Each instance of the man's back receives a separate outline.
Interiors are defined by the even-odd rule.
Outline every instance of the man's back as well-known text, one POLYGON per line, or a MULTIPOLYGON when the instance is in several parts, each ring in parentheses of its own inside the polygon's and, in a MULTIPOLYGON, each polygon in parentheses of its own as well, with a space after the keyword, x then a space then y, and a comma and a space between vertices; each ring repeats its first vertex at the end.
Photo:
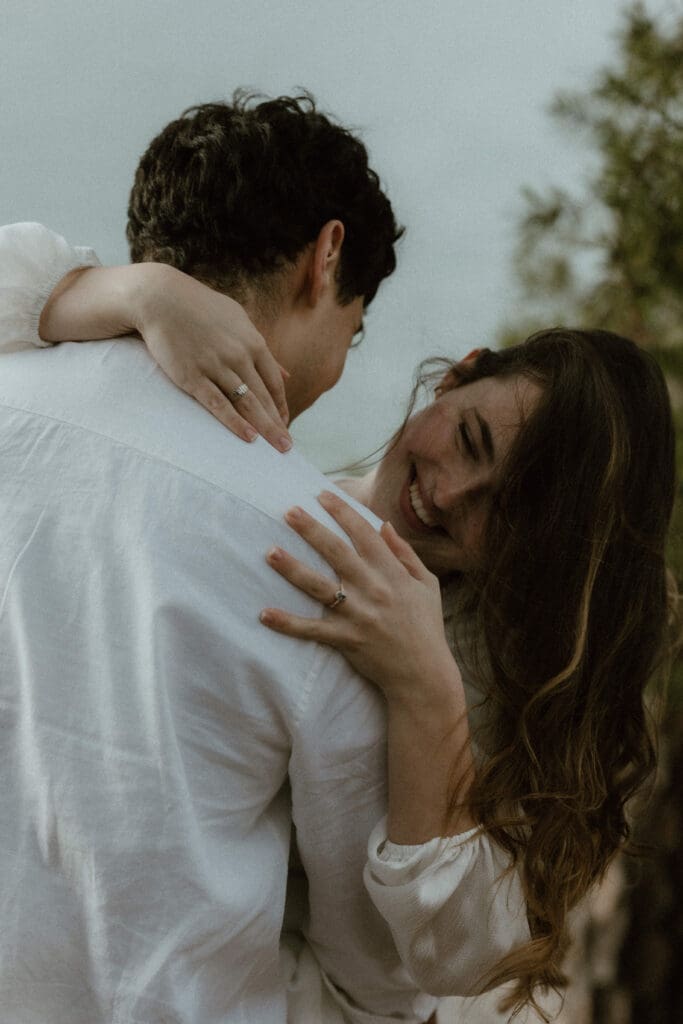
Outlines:
POLYGON ((261 442, 255 449, 238 442, 161 375, 139 343, 126 341, 63 346, 48 353, 20 352, 4 359, 0 388, 0 530, 0 747, 4 783, 0 791, 0 884, 4 920, 0 942, 0 1004, 7 1024, 68 1024, 257 1021, 261 1024, 286 1018, 276 959, 287 866, 290 811, 285 779, 294 762, 293 789, 300 788, 302 852, 315 891, 331 886, 331 955, 337 983, 362 1004, 366 990, 376 993, 378 1011, 390 1013, 411 988, 394 959, 387 933, 361 895, 362 840, 343 848, 350 826, 366 837, 383 807, 383 713, 380 699, 333 654, 270 634, 257 620, 261 606, 282 604, 311 615, 315 606, 265 567, 268 544, 301 544, 282 524, 282 512, 294 501, 312 504, 321 478, 295 455, 282 458, 261 442), (340 790, 339 836, 319 820, 318 810, 340 790), (348 806, 340 766, 351 761, 348 806), (338 862, 342 875, 326 879, 338 862))

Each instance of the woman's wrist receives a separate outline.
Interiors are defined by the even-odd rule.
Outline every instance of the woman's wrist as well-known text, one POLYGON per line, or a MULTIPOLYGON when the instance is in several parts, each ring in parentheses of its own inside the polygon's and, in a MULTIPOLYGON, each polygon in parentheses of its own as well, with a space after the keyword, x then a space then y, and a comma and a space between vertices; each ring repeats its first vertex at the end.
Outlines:
POLYGON ((47 300, 40 317, 39 330, 41 339, 53 342, 91 340, 118 336, 143 331, 148 319, 150 308, 158 307, 164 291, 171 287, 170 279, 173 269, 159 264, 135 264, 116 267, 92 267, 80 268, 69 273, 59 282, 47 300))
POLYGON ((124 269, 128 272, 120 279, 120 298, 122 315, 130 319, 129 330, 137 332, 144 338, 146 332, 158 319, 164 309, 177 278, 181 272, 167 264, 151 262, 132 264, 124 269))
POLYGON ((476 824, 467 807, 467 797, 474 771, 465 698, 459 669, 449 653, 450 663, 431 667, 410 691, 404 688, 387 697, 389 778, 388 838, 394 843, 412 845, 422 843, 438 835, 454 835, 476 824))
POLYGON ((443 719, 444 707, 465 708, 465 701, 461 674, 449 648, 445 644, 442 651, 431 650, 429 658, 414 664, 401 666, 400 676, 393 677, 390 686, 382 687, 390 710, 397 714, 417 715, 428 720, 433 717, 436 722, 443 719))
MULTIPOLYGON (((393 695, 387 698, 387 712, 388 728, 406 753, 428 748, 434 752, 438 750, 452 750, 454 745, 458 747, 469 747, 469 727, 466 704, 459 672, 458 678, 443 682, 442 686, 435 685, 424 687, 428 692, 393 695)), ((418 688, 422 691, 424 681, 421 681, 418 688)))

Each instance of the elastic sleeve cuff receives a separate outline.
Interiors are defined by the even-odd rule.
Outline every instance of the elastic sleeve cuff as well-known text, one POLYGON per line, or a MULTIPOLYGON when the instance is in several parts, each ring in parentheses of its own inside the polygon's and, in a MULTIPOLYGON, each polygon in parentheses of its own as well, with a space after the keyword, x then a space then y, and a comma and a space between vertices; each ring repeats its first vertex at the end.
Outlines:
POLYGON ((454 859, 463 852, 463 847, 483 830, 476 827, 455 835, 446 837, 436 837, 422 844, 412 845, 401 845, 391 842, 387 837, 387 821, 386 817, 380 821, 371 834, 368 844, 368 867, 375 879, 382 885, 399 885, 413 881, 434 866, 454 859))
POLYGON ((39 322, 44 305, 57 283, 68 273, 78 268, 101 265, 93 249, 72 246, 62 237, 41 224, 26 222, 0 227, 0 353, 31 347, 49 347, 53 344, 39 337, 39 322))
POLYGON ((451 837, 438 837, 418 846, 399 846, 386 842, 386 823, 380 822, 371 835, 364 875, 365 886, 375 906, 388 925, 405 966, 420 989, 436 995, 471 995, 481 991, 487 972, 499 959, 530 938, 521 882, 506 853, 493 842, 483 829, 475 828, 451 837))

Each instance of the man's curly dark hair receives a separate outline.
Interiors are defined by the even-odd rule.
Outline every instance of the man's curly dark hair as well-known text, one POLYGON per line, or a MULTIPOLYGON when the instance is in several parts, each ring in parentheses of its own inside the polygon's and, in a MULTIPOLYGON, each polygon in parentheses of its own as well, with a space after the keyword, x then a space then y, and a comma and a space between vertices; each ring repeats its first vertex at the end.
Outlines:
POLYGON ((230 103, 216 102, 191 107, 157 134, 140 160, 129 201, 127 233, 132 261, 162 261, 225 290, 270 277, 296 258, 331 218, 343 222, 345 233, 337 279, 339 301, 345 305, 361 295, 368 305, 382 280, 395 269, 394 245, 404 230, 397 226, 390 203, 369 163, 366 148, 355 136, 318 111, 311 94, 267 99, 238 90, 230 103))

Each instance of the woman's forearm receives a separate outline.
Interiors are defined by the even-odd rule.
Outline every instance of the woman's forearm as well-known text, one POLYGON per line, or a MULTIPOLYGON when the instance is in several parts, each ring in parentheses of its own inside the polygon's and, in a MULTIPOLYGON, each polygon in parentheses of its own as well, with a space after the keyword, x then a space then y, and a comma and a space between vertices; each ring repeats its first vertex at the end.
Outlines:
POLYGON ((415 699, 388 699, 388 761, 389 801, 387 834, 390 841, 400 845, 417 845, 437 836, 454 835, 473 827, 476 823, 467 806, 467 795, 472 782, 474 771, 464 694, 457 664, 451 660, 432 674, 433 696, 425 692, 424 679, 415 699))
POLYGON ((164 287, 170 287, 172 276, 178 272, 162 264, 147 263, 113 267, 89 267, 73 270, 58 283, 45 304, 39 322, 39 334, 43 340, 52 342, 103 339, 137 332, 141 326, 145 300, 148 295, 163 293, 164 287))

